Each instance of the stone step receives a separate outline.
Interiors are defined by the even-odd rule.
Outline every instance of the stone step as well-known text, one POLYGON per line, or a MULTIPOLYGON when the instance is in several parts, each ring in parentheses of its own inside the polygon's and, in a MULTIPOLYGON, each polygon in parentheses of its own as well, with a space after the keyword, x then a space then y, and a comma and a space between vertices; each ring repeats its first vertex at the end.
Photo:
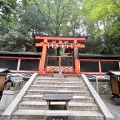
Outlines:
POLYGON ((83 79, 80 77, 75 77, 71 76, 67 77, 58 77, 60 76, 56 77, 44 76, 43 77, 39 76, 35 78, 37 79, 36 80, 46 79, 49 80, 55 80, 53 79, 58 80, 67 80, 65 79, 70 80, 74 80, 72 79, 76 80, 83 79))
POLYGON ((44 85, 46 86, 40 85, 32 85, 31 84, 30 89, 41 90, 77 90, 75 91, 80 90, 87 90, 87 87, 85 86, 62 86, 48 85, 44 85))
POLYGON ((23 97, 23 101, 34 101, 45 102, 45 100, 42 100, 43 95, 26 95, 23 97))
MULTIPOLYGON (((67 78, 59 77, 45 77, 38 76, 33 82, 31 86, 29 86, 29 88, 26 93, 26 95, 24 95, 22 101, 18 104, 17 109, 12 115, 11 118, 11 120, 47 120, 47 117, 50 116, 68 116, 68 120, 104 120, 104 116, 99 112, 99 108, 98 107, 94 102, 95 102, 93 97, 91 97, 91 93, 88 90, 83 80, 83 79, 76 77, 65 77, 67 78), (67 110, 63 109, 59 110, 48 110, 48 106, 46 100, 42 100, 44 91, 45 92, 72 92, 73 94, 73 100, 70 100, 68 103, 67 110)), ((54 109, 56 108, 57 109, 60 107, 64 107, 65 103, 66 102, 51 102, 51 103, 53 106, 49 106, 54 109), (58 106, 61 105, 63 106, 58 106)), ((53 117, 52 120, 55 120, 53 117)), ((62 120, 64 119, 59 119, 62 120)))
MULTIPOLYGON (((20 103, 18 107, 18 109, 25 109, 29 110, 27 109, 36 110, 48 110, 47 102, 38 102, 34 101, 36 102, 32 101, 27 102, 29 101, 24 101, 20 103)), ((83 103, 69 102, 68 105, 68 110, 81 111, 86 111, 90 110, 94 111, 98 110, 98 108, 96 104, 92 103, 83 103)), ((51 105, 56 105, 54 106, 59 105, 65 105, 65 102, 51 102, 51 105)))
POLYGON ((83 82, 83 80, 81 79, 61 79, 57 78, 59 79, 35 79, 35 81, 48 82, 48 81, 53 82, 83 82))
POLYGON ((18 109, 25 109, 29 110, 27 109, 36 110, 48 110, 47 102, 40 102, 34 101, 36 102, 32 101, 27 102, 29 101, 23 101, 18 105, 18 109))
POLYGON ((94 111, 98 111, 98 106, 94 103, 81 103, 77 102, 79 103, 73 102, 69 102, 68 105, 68 110, 79 111, 91 111, 89 110, 94 111))
POLYGON ((44 111, 45 112, 44 110, 28 110, 22 109, 18 109, 13 113, 11 118, 17 120, 17 119, 20 120, 33 120, 34 118, 34 120, 38 119, 41 120, 45 120, 46 118, 44 111))
POLYGON ((18 119, 14 118, 16 119, 12 118, 9 120, 47 120, 45 119, 22 119, 20 118, 18 119))
MULTIPOLYGON (((45 102, 45 100, 42 100, 43 95, 26 95, 23 97, 23 101, 38 101, 45 102)), ((94 102, 94 99, 92 97, 86 96, 73 96, 73 100, 70 101, 81 102, 90 102, 88 103, 94 102)))
POLYGON ((88 96, 73 96, 73 100, 70 101, 80 102, 84 102, 85 104, 85 102, 92 103, 94 102, 94 99, 92 97, 88 96))
POLYGON ((59 79, 35 79, 34 81, 49 82, 55 82, 59 83, 60 82, 80 82, 78 83, 83 82, 84 82, 83 79, 61 79, 57 78, 59 79))
POLYGON ((20 109, 19 111, 19 109, 17 110, 13 113, 12 118, 11 120, 15 120, 13 119, 18 120, 39 120, 37 119, 42 120, 46 120, 47 118, 47 116, 69 116, 68 119, 71 120, 104 120, 104 116, 99 112, 95 111, 75 111, 59 110, 54 110, 56 111, 52 110, 24 110, 20 109))
POLYGON ((21 118, 17 119, 12 118, 12 119, 9 120, 47 120, 45 119, 19 119, 21 118))
POLYGON ((88 91, 80 91, 66 90, 36 90, 30 89, 32 90, 28 90, 26 94, 29 95, 41 95, 45 92, 72 92, 74 94, 72 95, 85 96, 90 96, 90 92, 88 91))
POLYGON ((82 85, 85 86, 85 83, 83 82, 46 82, 36 81, 32 83, 34 84, 32 85, 56 85, 69 86, 78 86, 82 85))
POLYGON ((104 117, 100 112, 96 111, 74 111, 73 114, 74 115, 72 120, 104 120, 104 117))
POLYGON ((82 79, 81 81, 79 80, 71 81, 73 80, 36 80, 33 82, 38 82, 51 83, 84 83, 84 81, 82 79))

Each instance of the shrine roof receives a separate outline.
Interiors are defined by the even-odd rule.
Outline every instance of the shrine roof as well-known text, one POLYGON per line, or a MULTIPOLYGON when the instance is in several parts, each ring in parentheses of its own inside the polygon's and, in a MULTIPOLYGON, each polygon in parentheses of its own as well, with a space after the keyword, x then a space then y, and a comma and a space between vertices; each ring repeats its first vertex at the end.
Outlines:
POLYGON ((112 75, 120 76, 120 71, 111 71, 111 70, 107 73, 106 74, 111 76, 112 75))
POLYGON ((41 53, 35 52, 14 52, 4 51, 0 51, 0 56, 9 56, 22 57, 40 57, 41 55, 41 53))
POLYGON ((9 72, 9 69, 7 68, 0 68, 0 73, 9 72))
POLYGON ((83 53, 85 54, 79 53, 78 52, 79 59, 99 59, 97 58, 104 59, 118 59, 119 60, 120 59, 120 55, 115 55, 101 54, 87 54, 83 53))
MULTIPOLYGON (((0 56, 8 56, 23 57, 34 57, 38 58, 41 57, 41 53, 39 52, 14 52, 4 51, 0 51, 0 56)), ((120 59, 120 55, 114 55, 100 54, 90 54, 82 53, 78 53, 79 60, 80 59, 90 59, 88 58, 93 59, 99 59, 97 58, 104 59, 118 59, 119 60, 120 59)))

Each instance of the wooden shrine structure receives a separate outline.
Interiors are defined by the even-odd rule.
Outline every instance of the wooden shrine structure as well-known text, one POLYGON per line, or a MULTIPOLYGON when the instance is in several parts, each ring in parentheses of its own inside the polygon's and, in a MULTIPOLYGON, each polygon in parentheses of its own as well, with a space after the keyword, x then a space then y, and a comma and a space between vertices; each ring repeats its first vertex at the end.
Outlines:
POLYGON ((40 74, 52 74, 57 72, 60 76, 61 73, 65 75, 78 75, 83 74, 87 75, 91 78, 92 75, 98 75, 100 79, 108 79, 103 77, 109 70, 116 71, 120 70, 120 55, 112 55, 92 54, 86 54, 78 53, 78 48, 85 48, 85 43, 86 37, 51 37, 39 36, 35 36, 36 42, 36 47, 38 52, 14 52, 0 51, 0 68, 7 68, 11 71, 9 72, 18 73, 27 73, 31 74, 36 72, 40 74), (59 54, 49 54, 50 50, 56 51, 58 49, 62 49, 59 51, 64 50, 59 54), (65 53, 67 54, 62 54, 65 53))
POLYGON ((42 48, 41 49, 42 54, 41 57, 41 61, 39 70, 39 74, 53 74, 55 72, 63 73, 67 75, 79 75, 80 73, 78 57, 78 48, 85 48, 85 44, 84 43, 86 39, 86 37, 57 37, 35 36, 35 39, 39 41, 40 42, 36 43, 36 47, 42 48), (70 53, 66 56, 56 55, 48 55, 47 53, 48 49, 52 49, 50 48, 59 49, 64 49, 64 52, 67 51, 70 53), (52 61, 51 63, 50 65, 50 61, 52 61), (53 63, 57 62, 56 63, 56 64, 53 63))

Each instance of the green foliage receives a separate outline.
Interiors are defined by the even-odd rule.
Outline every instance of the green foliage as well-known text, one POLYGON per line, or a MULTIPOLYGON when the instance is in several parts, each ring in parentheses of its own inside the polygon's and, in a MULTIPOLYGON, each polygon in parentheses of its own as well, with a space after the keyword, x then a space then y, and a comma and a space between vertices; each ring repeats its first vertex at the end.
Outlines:
POLYGON ((13 11, 16 6, 16 0, 1 0, 0 3, 0 35, 3 34, 4 34, 9 31, 10 27, 9 29, 10 26, 9 25, 13 20, 14 19, 12 15, 13 11))
POLYGON ((78 2, 79 1, 73 0, 42 0, 38 2, 37 0, 32 0, 34 1, 36 6, 37 6, 38 11, 42 18, 43 19, 46 30, 46 32, 49 36, 50 35, 58 36, 62 34, 63 35, 67 35, 70 31, 67 31, 69 30, 71 30, 66 28, 70 27, 68 26, 68 22, 72 22, 71 21, 75 16, 76 14, 76 17, 80 10, 77 6, 78 2), (67 30, 66 32, 62 32, 65 31, 64 28, 67 29, 67 30))
POLYGON ((26 51, 35 51, 35 39, 34 41, 33 35, 37 34, 41 35, 64 36, 74 36, 87 35, 88 37, 86 44, 86 48, 83 50, 80 49, 79 52, 90 53, 115 54, 119 54, 120 52, 120 16, 120 0, 21 0, 19 4, 17 4, 16 0, 0 0, 0 10, 1 8, 0 17, 0 50, 17 51, 23 51, 23 49, 26 51))
MULTIPOLYGON (((84 17, 84 22, 86 23, 87 29, 87 34, 89 34, 90 38, 89 36, 88 41, 92 42, 93 41, 99 41, 99 39, 101 39, 101 43, 100 47, 99 52, 103 54, 119 54, 120 50, 120 46, 119 42, 120 36, 119 29, 120 31, 120 1, 118 0, 106 0, 108 1, 102 0, 83 0, 82 5, 83 3, 83 10, 82 8, 83 13, 82 13, 84 17), (101 28, 102 25, 102 30, 101 28), (94 39, 91 39, 92 38, 94 39)), ((98 48, 97 45, 96 48, 98 48)))
POLYGON ((110 29, 105 28, 107 29, 105 33, 103 34, 104 36, 104 42, 103 47, 101 51, 101 53, 108 54, 120 54, 120 32, 119 34, 120 28, 120 23, 118 18, 117 20, 115 20, 113 24, 111 24, 113 25, 108 28, 110 29))

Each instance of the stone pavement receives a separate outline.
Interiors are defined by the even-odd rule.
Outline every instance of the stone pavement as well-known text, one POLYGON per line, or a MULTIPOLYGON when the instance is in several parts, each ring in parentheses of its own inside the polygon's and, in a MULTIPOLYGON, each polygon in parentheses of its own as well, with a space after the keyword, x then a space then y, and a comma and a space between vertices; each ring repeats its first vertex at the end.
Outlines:
MULTIPOLYGON (((100 95, 100 96, 110 111, 113 115, 114 116, 114 120, 120 120, 120 103, 119 105, 115 105, 114 101, 112 100, 111 95, 100 95)), ((119 100, 120 102, 120 99, 119 100)))
POLYGON ((2 111, 1 113, 0 111, 0 120, 1 120, 2 111))

